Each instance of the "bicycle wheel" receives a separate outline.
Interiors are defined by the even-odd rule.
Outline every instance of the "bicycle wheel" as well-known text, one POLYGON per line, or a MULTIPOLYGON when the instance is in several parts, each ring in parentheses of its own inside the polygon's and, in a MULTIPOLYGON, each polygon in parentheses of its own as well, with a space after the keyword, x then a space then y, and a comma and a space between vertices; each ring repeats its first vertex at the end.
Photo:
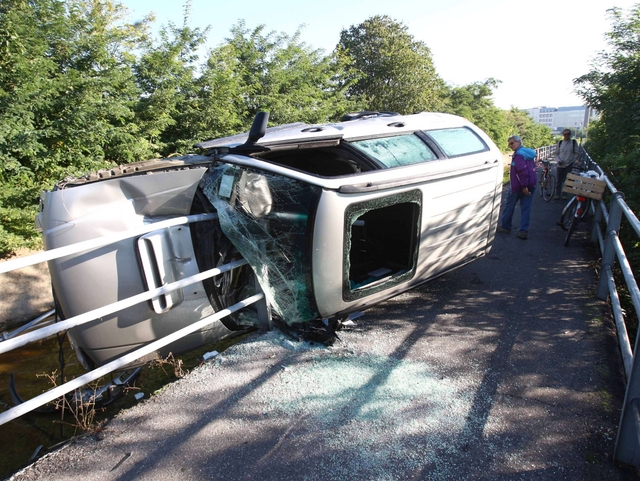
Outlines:
POLYGON ((570 238, 580 220, 580 218, 576 215, 575 214, 572 218, 565 237, 564 244, 565 248, 568 245, 570 238))
POLYGON ((544 183, 542 190, 543 199, 546 201, 550 201, 553 197, 555 192, 556 184, 556 179, 553 174, 549 173, 544 183))
POLYGON ((572 221, 575 216, 576 211, 578 202, 576 197, 573 197, 568 203, 563 210, 560 220, 557 224, 566 232, 570 226, 572 221))

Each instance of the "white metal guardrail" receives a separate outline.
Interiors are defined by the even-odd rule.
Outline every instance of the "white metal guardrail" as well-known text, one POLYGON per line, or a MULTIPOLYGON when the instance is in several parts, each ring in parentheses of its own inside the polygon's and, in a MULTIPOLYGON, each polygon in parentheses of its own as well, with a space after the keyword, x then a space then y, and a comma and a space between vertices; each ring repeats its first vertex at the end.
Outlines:
POLYGON ((557 144, 552 144, 554 145, 546 146, 535 149, 537 153, 537 160, 540 161, 550 159, 555 157, 556 148, 557 144))
MULTIPOLYGON (((618 191, 605 175, 608 194, 597 204, 591 236, 591 241, 599 245, 602 255, 601 268, 597 296, 603 300, 610 299, 618 333, 618 338, 627 380, 627 384, 614 452, 614 459, 619 462, 638 467, 640 463, 640 417, 639 413, 640 399, 640 357, 637 352, 640 345, 640 328, 636 337, 633 351, 628 335, 613 273, 613 269, 616 264, 622 274, 635 311, 636 320, 640 323, 640 291, 619 236, 623 216, 635 233, 640 239, 640 221, 624 200, 624 194, 618 191)), ((603 175, 602 169, 584 152, 585 157, 591 168, 603 175)))
POLYGON ((169 335, 150 343, 143 347, 121 357, 68 382, 46 392, 0 414, 0 425, 1 425, 60 397, 109 373, 115 371, 140 358, 205 327, 213 322, 233 313, 247 306, 264 299, 264 294, 258 293, 210 316, 194 323, 169 335))
MULTIPOLYGON (((594 201, 594 218, 591 235, 591 242, 598 243, 602 257, 597 296, 603 300, 610 299, 617 330, 619 344, 627 382, 627 387, 614 452, 614 460, 638 467, 640 463, 640 356, 636 355, 640 340, 640 336, 636 337, 634 350, 632 350, 612 268, 616 263, 624 278, 627 289, 634 307, 636 319, 640 322, 640 291, 633 272, 619 237, 620 228, 623 214, 640 239, 640 221, 624 200, 624 195, 616 189, 597 163, 591 158, 585 150, 581 149, 582 161, 584 166, 599 173, 606 182, 607 188, 605 195, 601 201, 594 201)), ((552 158, 555 154, 556 144, 538 149, 539 158, 543 159, 552 158)))
POLYGON ((35 341, 47 338, 55 334, 92 321, 96 319, 116 312, 166 293, 189 285, 234 269, 247 264, 246 260, 242 259, 201 273, 160 287, 87 312, 42 328, 24 335, 15 337, 0 343, 0 354, 7 352, 35 341))
POLYGON ((174 226, 207 220, 217 219, 217 214, 208 213, 206 214, 199 214, 177 217, 157 222, 150 223, 139 227, 109 235, 100 237, 58 248, 41 252, 33 255, 7 261, 0 263, 0 274, 21 268, 73 254, 111 244, 121 240, 142 235, 157 230, 174 226))
MULTIPOLYGON (((594 218, 591 235, 591 242, 598 243, 602 257, 597 296, 603 300, 610 299, 617 330, 618 340, 627 382, 626 392, 615 445, 614 456, 615 461, 636 467, 640 467, 640 356, 638 352, 640 345, 640 328, 636 337, 633 351, 629 338, 613 272, 615 264, 622 274, 635 311, 635 317, 640 325, 640 291, 619 236, 623 216, 640 239, 640 222, 635 214, 625 202, 623 193, 618 191, 599 166, 588 154, 585 150, 581 148, 582 162, 587 168, 598 172, 608 185, 602 201, 594 201, 594 218)), ((539 159, 543 160, 555 157, 557 143, 537 149, 539 159)))
MULTIPOLYGON (((169 335, 157 340, 121 357, 8 410, 0 413, 0 425, 12 420, 83 386, 109 373, 123 368, 128 364, 207 326, 216 321, 254 303, 260 303, 258 313, 261 326, 269 326, 268 312, 263 292, 259 292, 227 308, 217 312, 169 335)), ((0 354, 69 329, 172 291, 248 264, 246 260, 242 259, 230 263, 125 299, 53 324, 48 324, 36 330, 20 334, 30 326, 26 326, 7 335, 0 339, 0 354)), ((216 214, 196 214, 150 223, 137 228, 48 251, 0 263, 0 273, 5 273, 42 262, 97 248, 129 238, 139 236, 159 229, 217 218, 216 214)), ((45 318, 51 313, 47 313, 29 324, 45 318)))

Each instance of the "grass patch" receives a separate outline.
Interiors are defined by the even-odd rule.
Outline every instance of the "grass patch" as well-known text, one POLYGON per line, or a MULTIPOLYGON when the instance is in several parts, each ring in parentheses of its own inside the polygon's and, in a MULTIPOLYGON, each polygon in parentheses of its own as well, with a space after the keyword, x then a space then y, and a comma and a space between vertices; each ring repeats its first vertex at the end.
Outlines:
MULTIPOLYGON (((83 433, 96 433, 113 417, 120 412, 137 404, 134 393, 145 392, 144 400, 163 390, 165 386, 185 375, 194 368, 202 364, 202 354, 214 350, 221 352, 251 335, 255 331, 250 331, 215 342, 181 355, 154 361, 143 367, 141 374, 130 390, 120 399, 103 409, 97 409, 89 403, 74 410, 65 410, 50 414, 28 413, 2 426, 3 435, 0 439, 0 479, 4 479, 17 470, 29 463, 32 456, 41 445, 38 457, 48 453, 61 443, 83 433)), ((18 392, 26 401, 51 388, 53 384, 61 384, 58 369, 59 344, 55 336, 0 355, 0 411, 5 411, 13 407, 8 387, 9 372, 14 372, 18 392)), ((62 343, 65 362, 64 377, 66 381, 85 373, 70 347, 66 335, 62 343)), ((95 382, 96 386, 105 384, 111 380, 111 374, 95 382)))

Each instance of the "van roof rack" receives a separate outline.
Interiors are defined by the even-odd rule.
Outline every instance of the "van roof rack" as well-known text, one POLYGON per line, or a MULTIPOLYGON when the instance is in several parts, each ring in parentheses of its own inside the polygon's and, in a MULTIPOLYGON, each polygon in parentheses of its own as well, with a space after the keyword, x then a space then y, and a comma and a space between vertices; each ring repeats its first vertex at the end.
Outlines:
POLYGON ((343 122, 361 119, 367 118, 378 117, 388 117, 401 115, 399 113, 388 111, 359 111, 361 112, 356 112, 344 114, 341 119, 341 122, 343 122))

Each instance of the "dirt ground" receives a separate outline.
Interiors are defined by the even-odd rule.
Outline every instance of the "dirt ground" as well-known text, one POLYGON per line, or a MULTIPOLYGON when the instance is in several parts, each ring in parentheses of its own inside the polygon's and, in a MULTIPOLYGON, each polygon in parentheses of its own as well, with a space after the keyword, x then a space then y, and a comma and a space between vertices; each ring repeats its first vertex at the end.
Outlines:
MULTIPOLYGON (((0 278, 0 331, 12 328, 32 319, 53 308, 53 301, 49 273, 46 262, 3 274, 0 278)), ((18 253, 18 257, 28 256, 37 252, 24 250, 18 253)))

